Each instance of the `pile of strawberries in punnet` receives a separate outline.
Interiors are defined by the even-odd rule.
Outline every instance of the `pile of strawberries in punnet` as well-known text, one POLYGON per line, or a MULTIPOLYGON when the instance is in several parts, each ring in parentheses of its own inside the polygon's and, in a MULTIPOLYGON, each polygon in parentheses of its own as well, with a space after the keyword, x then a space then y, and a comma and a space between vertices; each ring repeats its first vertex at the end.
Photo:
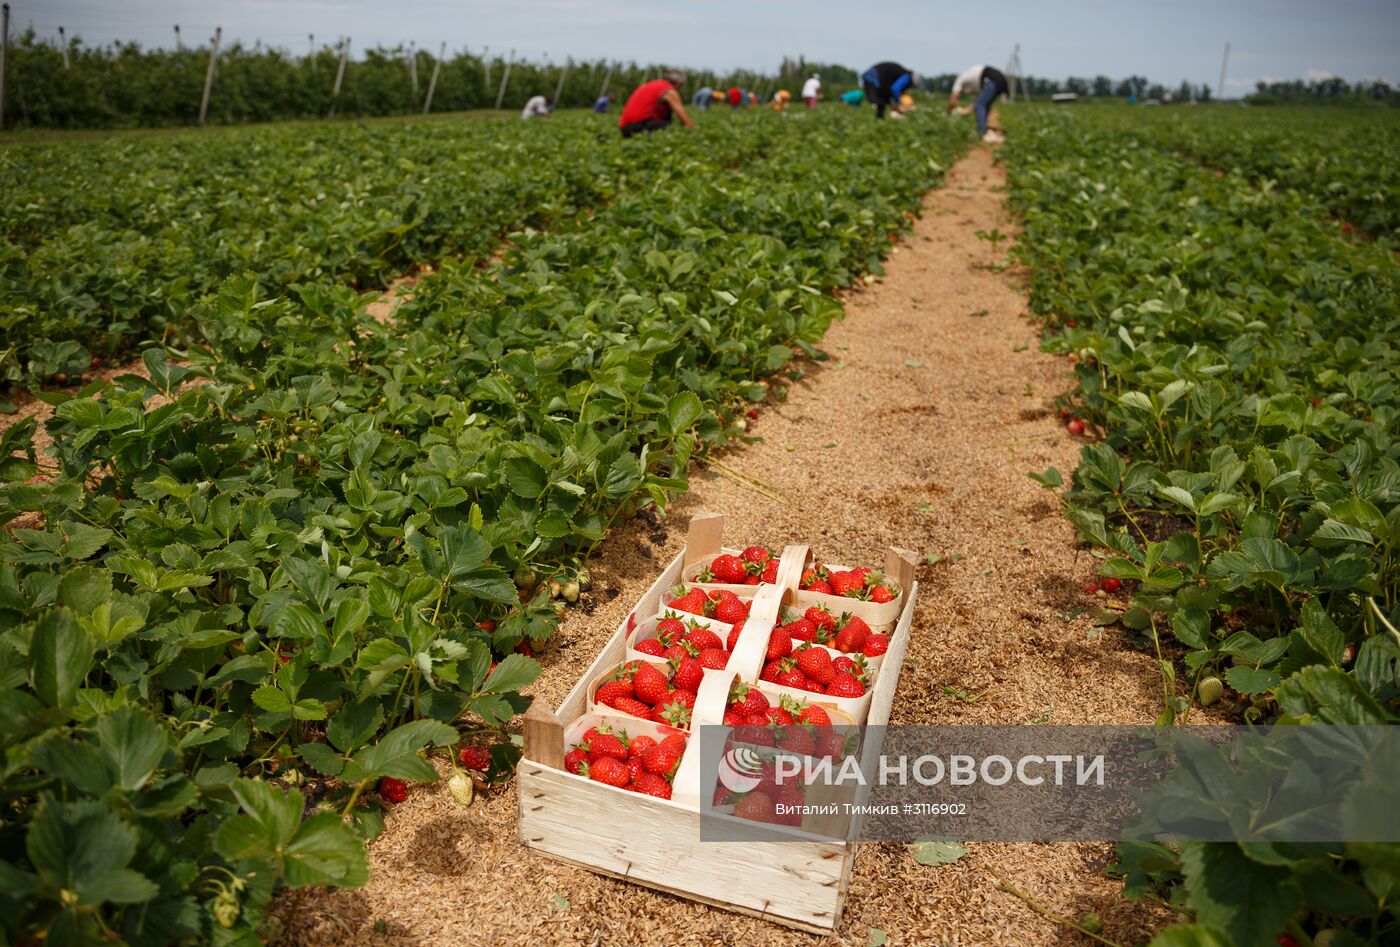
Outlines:
MULTIPOLYGON (((693 620, 685 622, 675 612, 669 611, 657 624, 655 637, 642 639, 634 645, 636 651, 671 662, 686 656, 696 658, 704 668, 718 670, 725 668, 744 624, 744 619, 740 619, 727 634, 727 639, 721 639, 715 631, 693 620)), ((746 613, 748 604, 740 602, 746 613)))
POLYGON ((865 621, 855 616, 845 616, 840 623, 828 612, 814 606, 800 618, 775 627, 770 636, 760 680, 784 686, 842 698, 864 697, 870 681, 866 657, 884 653, 888 645, 888 636, 872 632, 865 621), (833 655, 833 650, 847 653, 833 655), (818 620, 810 617, 815 612, 818 620))
POLYGON ((595 694, 596 702, 632 716, 679 728, 689 728, 697 694, 705 670, 698 659, 687 654, 664 665, 638 660, 624 662, 610 679, 599 685, 595 694))
POLYGON ((757 585, 762 582, 775 583, 781 559, 772 556, 767 548, 760 546, 751 546, 744 550, 741 555, 721 554, 699 573, 695 580, 704 583, 757 585))
POLYGON ((826 710, 819 706, 790 696, 781 696, 775 704, 755 686, 736 682, 731 689, 723 720, 724 725, 735 728, 733 736, 736 741, 758 746, 776 746, 793 753, 811 756, 838 756, 844 747, 845 733, 832 729, 832 721, 826 710))
POLYGON ((580 742, 566 753, 564 760, 566 771, 612 786, 664 799, 671 799, 672 782, 687 744, 686 735, 677 733, 670 734, 659 741, 648 735, 639 735, 629 739, 625 731, 604 724, 588 728, 580 742))
POLYGON ((838 570, 833 567, 816 564, 804 571, 799 582, 799 590, 881 603, 892 602, 900 593, 898 587, 877 570, 861 567, 845 570, 838 570))
POLYGON ((741 625, 748 616, 750 603, 740 598, 733 592, 726 590, 715 590, 709 593, 699 588, 691 588, 687 591, 682 585, 673 591, 674 598, 666 604, 668 608, 677 611, 708 617, 727 624, 741 625))

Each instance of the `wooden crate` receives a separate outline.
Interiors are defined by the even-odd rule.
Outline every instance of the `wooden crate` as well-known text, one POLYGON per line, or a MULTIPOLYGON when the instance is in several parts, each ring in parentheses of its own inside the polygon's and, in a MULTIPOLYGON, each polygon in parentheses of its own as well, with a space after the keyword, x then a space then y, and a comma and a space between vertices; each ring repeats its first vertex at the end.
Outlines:
MULTIPOLYGON (((524 718, 525 747, 518 771, 521 839, 529 848, 554 859, 679 896, 813 933, 829 933, 839 924, 857 844, 791 830, 787 833, 801 841, 702 842, 700 810, 677 800, 662 800, 610 787, 564 771, 564 729, 586 712, 589 686, 604 670, 626 659, 626 641, 629 628, 657 613, 667 592, 678 584, 685 566, 700 556, 718 553, 723 518, 702 514, 692 521, 691 544, 671 562, 641 598, 556 710, 534 704, 524 718), (743 883, 734 881, 737 864, 743 864, 743 883)), ((866 723, 878 726, 887 724, 910 634, 917 592, 913 553, 891 548, 884 568, 904 589, 904 604, 874 686, 866 723)), ((862 752, 868 757, 879 752, 878 740, 867 740, 862 752)))

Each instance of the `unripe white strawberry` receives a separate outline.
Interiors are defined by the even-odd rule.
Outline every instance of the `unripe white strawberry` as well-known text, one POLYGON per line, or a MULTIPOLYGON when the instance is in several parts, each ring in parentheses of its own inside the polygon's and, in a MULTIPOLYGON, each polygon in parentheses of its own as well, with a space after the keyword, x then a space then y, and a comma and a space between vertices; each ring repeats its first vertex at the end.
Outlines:
POLYGON ((1208 707, 1218 702, 1224 695, 1224 686, 1219 678, 1212 676, 1201 680, 1198 686, 1197 693, 1198 701, 1202 707, 1208 707))
POLYGON ((471 777, 464 772, 458 770, 448 779, 448 787, 451 794, 456 801, 464 807, 470 807, 474 797, 474 787, 471 777))

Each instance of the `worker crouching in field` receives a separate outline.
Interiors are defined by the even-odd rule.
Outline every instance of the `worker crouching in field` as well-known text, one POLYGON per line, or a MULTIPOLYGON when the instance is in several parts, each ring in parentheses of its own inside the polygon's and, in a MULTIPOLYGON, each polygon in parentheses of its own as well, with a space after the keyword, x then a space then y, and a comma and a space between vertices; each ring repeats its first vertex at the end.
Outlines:
POLYGON ((861 75, 865 96, 875 106, 877 119, 884 119, 887 107, 896 117, 902 117, 904 109, 901 103, 902 95, 917 84, 916 77, 912 71, 895 62, 882 62, 873 66, 861 75))
POLYGON ((521 114, 522 119, 529 119, 539 117, 551 117, 553 102, 552 98, 541 95, 535 95, 526 102, 521 114))
POLYGON ((948 107, 950 112, 956 110, 960 94, 976 95, 973 110, 976 117, 978 133, 988 142, 999 142, 1004 140, 1001 133, 988 129, 989 112, 997 97, 1009 95, 1009 85, 1006 77, 1001 71, 989 66, 979 64, 968 69, 958 76, 953 85, 948 107))
POLYGON ((623 107, 619 122, 620 131, 625 139, 641 132, 650 132, 668 127, 675 115, 685 127, 695 127, 685 110, 677 90, 685 81, 685 73, 679 70, 671 70, 663 74, 662 78, 645 83, 634 90, 623 107))

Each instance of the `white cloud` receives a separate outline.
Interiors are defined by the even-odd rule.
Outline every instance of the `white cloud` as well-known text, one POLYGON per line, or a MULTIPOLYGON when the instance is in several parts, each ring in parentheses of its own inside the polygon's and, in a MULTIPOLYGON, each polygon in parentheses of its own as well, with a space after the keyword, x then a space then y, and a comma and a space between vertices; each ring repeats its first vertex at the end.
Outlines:
POLYGON ((1328 70, 1315 67, 1308 67, 1304 73, 1304 78, 1314 81, 1324 81, 1329 79, 1336 78, 1335 74, 1328 70))

